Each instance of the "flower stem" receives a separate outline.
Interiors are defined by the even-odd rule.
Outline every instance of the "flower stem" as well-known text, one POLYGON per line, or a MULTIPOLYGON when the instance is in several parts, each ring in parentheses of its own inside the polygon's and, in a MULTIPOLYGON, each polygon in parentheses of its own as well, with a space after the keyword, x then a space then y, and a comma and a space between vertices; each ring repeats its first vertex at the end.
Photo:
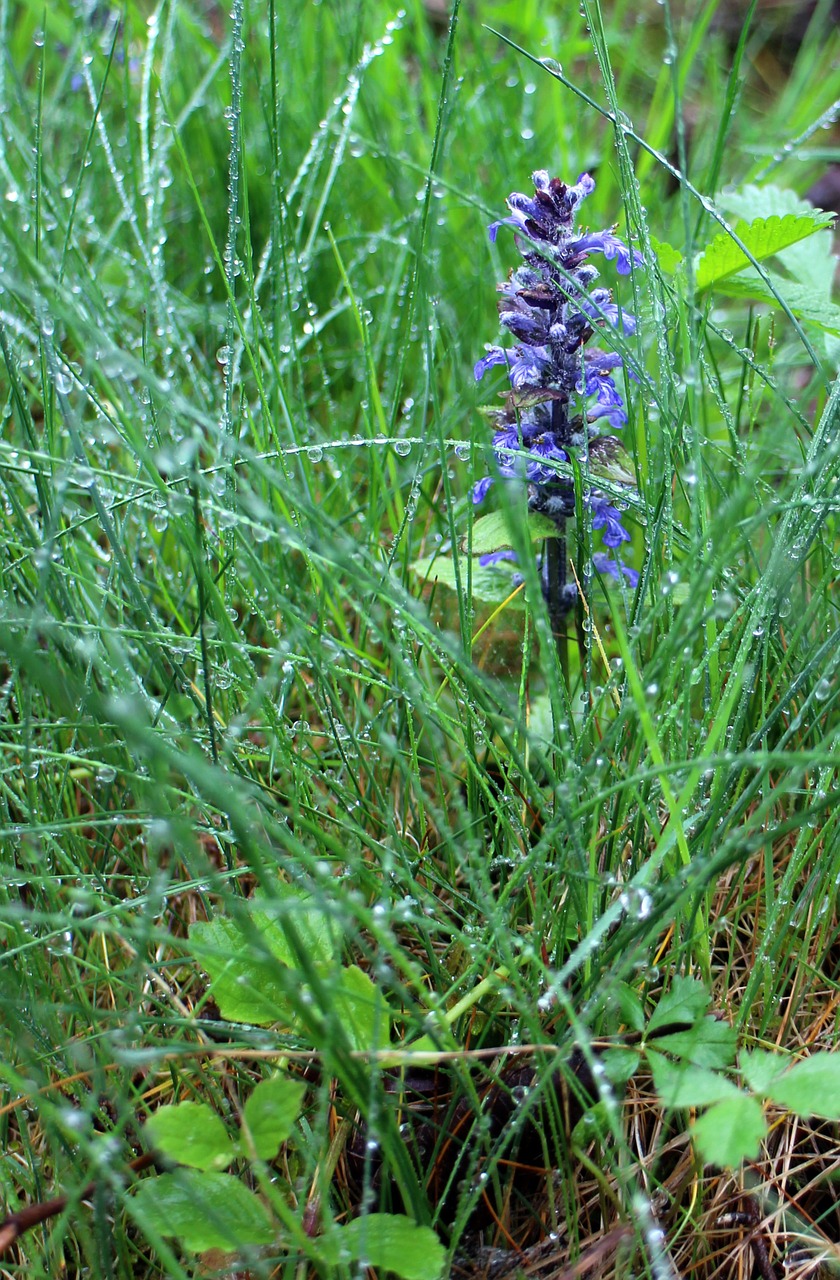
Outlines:
POLYGON ((557 524, 558 534, 545 540, 545 551, 546 577, 545 582, 549 619, 562 671, 568 686, 568 636, 564 624, 571 607, 571 597, 567 590, 567 549, 565 533, 565 519, 560 519, 557 524))

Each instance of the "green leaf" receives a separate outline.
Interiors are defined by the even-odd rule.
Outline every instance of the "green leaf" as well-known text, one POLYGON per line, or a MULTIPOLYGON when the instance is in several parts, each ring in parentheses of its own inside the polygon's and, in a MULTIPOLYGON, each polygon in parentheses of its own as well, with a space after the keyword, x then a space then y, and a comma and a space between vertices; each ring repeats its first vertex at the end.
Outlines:
POLYGON ((235 1176, 188 1169, 179 1170, 142 1181, 128 1198, 129 1211, 139 1226, 163 1236, 176 1238, 184 1248, 196 1252, 214 1248, 235 1251, 247 1245, 267 1245, 276 1239, 277 1230, 260 1201, 235 1176))
MULTIPOLYGON (((796 316, 811 323, 826 332, 840 336, 840 308, 816 292, 811 285, 804 284, 773 272, 769 272, 770 279, 778 292, 796 316)), ((717 291, 725 296, 755 298, 775 308, 780 308, 780 301, 754 270, 748 270, 719 284, 717 291)), ((823 276, 833 273, 833 267, 823 266, 823 276)))
POLYGON ((221 916, 212 921, 193 924, 189 936, 195 955, 212 981, 212 992, 224 1018, 263 1025, 278 1022, 293 1026, 296 1016, 286 993, 290 987, 284 982, 284 970, 295 975, 294 986, 298 990, 302 984, 301 975, 308 968, 324 972, 334 963, 340 943, 330 916, 314 904, 312 898, 278 881, 274 895, 258 894, 241 908, 248 914, 241 920, 221 916))
POLYGON ((201 1170, 220 1170, 226 1168, 237 1154, 237 1149, 219 1116, 206 1103, 184 1102, 162 1107, 152 1114, 144 1126, 149 1142, 157 1151, 182 1164, 201 1170))
POLYGON ((737 1050, 737 1032, 726 1023, 710 1017, 704 1019, 689 1030, 655 1038, 656 1049, 672 1054, 701 1067, 723 1069, 734 1062, 737 1050))
POLYGON ((678 250, 666 242, 660 242, 651 236, 651 245, 661 271, 673 275, 683 263, 683 256, 678 250))
POLYGON ((649 1052, 649 1059, 656 1091, 665 1107, 671 1109, 690 1107, 702 1107, 729 1098, 742 1095, 734 1083, 721 1074, 685 1062, 673 1063, 657 1052, 649 1052))
MULTIPOLYGON (((515 589, 511 579, 516 567, 510 563, 484 567, 480 566, 476 558, 471 571, 471 583, 473 598, 489 604, 500 604, 509 598, 515 589)), ((454 563, 450 556, 436 555, 418 559, 410 565, 410 569, 424 579, 457 590, 454 563)), ((510 599, 508 607, 524 609, 524 593, 520 590, 510 599)), ((461 568, 461 588, 465 589, 467 576, 466 564, 462 559, 461 568)))
POLYGON ((211 922, 193 924, 189 935, 196 957, 210 978, 212 993, 224 1018, 235 1021, 266 1025, 276 1022, 290 1023, 294 1020, 277 967, 279 962, 259 955, 255 950, 253 939, 246 938, 234 922, 223 916, 211 922))
POLYGON ((251 1138, 256 1154, 260 1159, 269 1160, 275 1156, 281 1144, 289 1138, 301 1110, 306 1085, 285 1075, 279 1074, 257 1085, 249 1096, 244 1108, 244 1121, 251 1138))
POLYGON ((337 1266, 342 1262, 357 1262, 381 1272, 393 1272, 404 1280, 438 1280, 443 1271, 446 1257, 444 1247, 430 1228, 418 1225, 405 1216, 382 1213, 373 1213, 353 1220, 344 1226, 334 1226, 329 1234, 318 1240, 319 1253, 328 1265, 337 1266))
POLYGON ((390 1047, 390 1012, 384 996, 366 973, 356 966, 350 966, 342 971, 338 985, 332 992, 332 1008, 347 1037, 352 1049, 360 1051, 384 1050, 390 1047))
POLYGON ((697 1120, 692 1129, 692 1137, 703 1162, 726 1167, 738 1166, 743 1159, 754 1159, 758 1156, 761 1142, 766 1133, 766 1125, 760 1103, 749 1094, 740 1095, 716 1103, 697 1120))
POLYGON ((614 993, 624 1023, 637 1033, 644 1030, 645 1022, 643 1005, 640 997, 637 992, 626 983, 621 982, 616 985, 614 993))
POLYGON ((660 1027, 672 1024, 692 1024, 702 1017, 711 1000, 711 996, 700 981, 689 977, 678 975, 674 979, 670 990, 661 997, 648 1022, 648 1035, 660 1027))
POLYGON ((640 1055, 632 1049, 617 1049, 605 1050, 600 1056, 601 1062, 608 1080, 615 1085, 623 1085, 634 1075, 640 1064, 640 1055))
POLYGON ((342 941, 332 916, 317 905, 311 895, 303 894, 280 881, 271 896, 259 889, 252 898, 254 924, 264 936, 272 954, 292 969, 311 965, 321 970, 327 970, 339 955, 342 941))
POLYGON ((771 1100, 803 1117, 817 1117, 832 1120, 840 1119, 840 1053, 821 1051, 798 1063, 778 1079, 768 1082, 765 1092, 771 1100))
MULTIPOLYGON (((830 225, 833 216, 812 211, 808 214, 773 215, 768 218, 756 218, 748 225, 740 221, 733 228, 756 262, 760 262, 830 225)), ((722 232, 713 239, 700 256, 696 265, 695 284, 700 293, 750 265, 751 261, 726 232, 722 232)))
POLYGON ((741 1054, 739 1062, 742 1077, 746 1085, 754 1092, 761 1095, 765 1094, 773 1080, 780 1076, 789 1062, 787 1055, 757 1049, 750 1052, 741 1054))
MULTIPOLYGON (((481 517, 473 524, 471 541, 469 549, 464 543, 463 549, 471 551, 473 557, 513 546, 505 512, 496 511, 481 517)), ((530 540, 536 542, 545 538, 558 536, 557 525, 545 516, 535 512, 527 515, 527 527, 530 540)))

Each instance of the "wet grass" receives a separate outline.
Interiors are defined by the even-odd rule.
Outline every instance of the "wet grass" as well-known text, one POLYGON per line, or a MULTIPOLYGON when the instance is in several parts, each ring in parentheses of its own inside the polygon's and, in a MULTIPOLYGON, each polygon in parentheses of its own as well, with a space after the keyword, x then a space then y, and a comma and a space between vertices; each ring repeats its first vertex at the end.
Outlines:
MULTIPOLYGON (((803 195, 836 155, 836 134, 819 127, 839 94, 837 33, 823 4, 794 40, 770 11, 734 28, 713 4, 697 15, 624 4, 551 13, 531 0, 437 17, 416 0, 402 13, 353 1, 241 7, 229 15, 211 4, 87 10, 4 6, 0 71, 0 470, 3 553, 0 593, 0 812, 3 1048, 0 1168, 8 1211, 67 1191, 67 1209, 17 1242, 5 1261, 9 1275, 187 1276, 231 1265, 174 1251, 163 1262, 125 1210, 125 1166, 142 1150, 141 1121, 160 1102, 200 1097, 228 1116, 278 1054, 308 1054, 306 1132, 279 1172, 302 1216, 315 1186, 337 1214, 402 1206, 437 1229, 461 1275, 568 1266, 600 1247, 601 1274, 729 1276, 748 1266, 750 1220, 730 1216, 746 1193, 755 1196, 773 1259, 811 1276, 836 1239, 836 1132, 779 1116, 759 1162, 724 1174, 697 1164, 686 1115, 665 1116, 644 1076, 631 1082, 608 1132, 569 1126, 553 1091, 558 1060, 577 1084, 572 1049, 622 1032, 621 983, 649 1002, 680 973, 701 977, 746 1044, 796 1051, 834 1045, 840 972, 837 907, 838 620, 836 616, 837 340, 817 322, 726 296, 687 300, 655 263, 652 241, 691 255, 720 229, 694 191, 728 209, 723 187, 771 183, 803 195), (603 270, 639 321, 626 441, 639 483, 630 511, 638 592, 594 594, 570 631, 567 675, 556 659, 542 602, 493 611, 471 595, 472 482, 484 473, 489 434, 471 367, 497 333, 493 286, 516 261, 509 241, 488 245, 485 227, 540 166, 570 180, 588 168, 598 181, 585 218, 645 245, 651 266, 631 283, 603 270), (221 1021, 187 938, 191 923, 234 912, 258 885, 270 893, 278 875, 314 894, 340 927, 346 961, 359 962, 387 996, 398 1037, 409 1041, 455 1005, 431 1129, 460 1124, 520 1045, 553 1046, 529 1058, 528 1109, 543 1100, 540 1147, 529 1160, 484 1124, 453 1174, 441 1142, 407 1157, 417 1185, 405 1193, 406 1158, 389 1073, 331 1046, 221 1021), (457 559, 455 591, 410 566, 447 551, 457 559), (377 1145, 376 1159, 353 1153, 353 1125, 377 1145), (93 1213, 73 1198, 94 1178, 93 1213)), ((250 1274, 306 1269, 281 1243, 250 1274)), ((814 258, 787 259, 800 280, 814 258)))

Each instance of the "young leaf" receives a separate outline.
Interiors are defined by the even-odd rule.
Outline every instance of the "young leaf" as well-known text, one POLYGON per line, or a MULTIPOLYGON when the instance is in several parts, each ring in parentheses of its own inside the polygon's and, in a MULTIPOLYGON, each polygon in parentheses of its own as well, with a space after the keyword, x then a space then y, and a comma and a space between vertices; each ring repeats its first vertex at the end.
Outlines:
POLYGON ((405 1216, 382 1213, 373 1213, 353 1220, 344 1226, 334 1226, 330 1233, 317 1241, 321 1255, 328 1265, 336 1266, 342 1261, 355 1261, 380 1272, 393 1272, 404 1280, 438 1280, 444 1269, 445 1249, 431 1228, 418 1225, 405 1216))
POLYGON ((216 1248, 234 1252, 246 1245, 268 1245, 275 1239, 277 1232, 261 1202, 234 1176, 221 1173, 210 1173, 192 1169, 180 1169, 170 1173, 143 1180, 128 1198, 129 1212, 141 1228, 151 1229, 159 1235, 176 1238, 184 1248, 196 1252, 216 1248))
POLYGON ((711 1000, 710 994, 699 980, 679 975, 674 978, 670 991, 661 997, 648 1022, 648 1035, 660 1027, 675 1024, 692 1024, 702 1017, 711 1000))
MULTIPOLYGON (((748 225, 738 222, 734 230, 757 262, 775 255, 785 248, 830 225, 833 215, 813 211, 809 214, 789 214, 782 217, 757 218, 748 225)), ((697 290, 701 292, 750 265, 750 260, 726 232, 721 232, 709 244, 698 260, 696 267, 695 282, 697 290)))
POLYGON ((364 972, 356 966, 350 966, 342 971, 339 983, 333 994, 333 1008, 353 1050, 365 1051, 387 1049, 390 1045, 390 1015, 387 1003, 381 992, 364 972))
POLYGON ((249 1096, 244 1108, 244 1119, 257 1156, 264 1160, 270 1160, 276 1155, 279 1148, 289 1137, 300 1112, 307 1085, 280 1074, 258 1084, 249 1096))
POLYGON ((758 1049, 741 1054, 739 1064, 744 1083, 756 1094, 764 1095, 773 1081, 782 1074, 789 1061, 786 1055, 758 1049))
POLYGON ((814 1053, 808 1058, 799 1062, 783 1075, 767 1084, 765 1092, 771 1100, 803 1117, 817 1117, 832 1120, 840 1119, 840 1053, 823 1051, 814 1053))
POLYGON ((688 1107, 702 1107, 729 1098, 742 1096, 734 1083, 719 1073, 687 1063, 673 1063, 657 1052, 649 1052, 649 1058, 655 1089, 665 1107, 669 1109, 688 1107))
POLYGON ((144 1126, 149 1142, 157 1151, 182 1164, 201 1170, 220 1170, 226 1168, 237 1154, 237 1150, 219 1116, 206 1103, 184 1102, 162 1107, 152 1114, 144 1126))
POLYGON ((703 1162, 726 1167, 738 1166, 743 1159, 755 1159, 759 1152, 761 1142, 766 1133, 766 1127, 760 1103, 750 1095, 740 1093, 737 1097, 729 1098, 716 1103, 697 1120, 692 1129, 692 1136, 703 1162))

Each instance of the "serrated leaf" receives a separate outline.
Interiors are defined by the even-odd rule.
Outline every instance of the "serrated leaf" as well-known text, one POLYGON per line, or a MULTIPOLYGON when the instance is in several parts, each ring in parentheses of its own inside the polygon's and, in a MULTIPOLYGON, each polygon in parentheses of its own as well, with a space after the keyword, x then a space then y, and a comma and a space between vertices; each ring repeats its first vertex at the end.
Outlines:
POLYGON ((757 1049, 750 1052, 745 1052, 740 1055, 739 1065, 744 1083, 756 1094, 765 1094, 770 1084, 779 1076, 789 1064, 788 1056, 777 1053, 757 1049))
POLYGON ((840 1119, 840 1053, 821 1051, 798 1063, 783 1075, 767 1084, 765 1092, 771 1100, 803 1117, 817 1117, 832 1120, 840 1119))
POLYGON ((280 1147, 290 1136, 301 1110, 306 1085, 285 1075, 278 1075, 258 1084, 251 1093, 244 1106, 244 1119, 256 1154, 260 1159, 269 1160, 276 1155, 280 1147))
MULTIPOLYGON (((826 332, 840 336, 840 308, 815 292, 813 287, 789 279, 773 272, 768 272, 771 282, 796 317, 805 320, 826 332)), ((750 270, 720 282, 716 290, 724 296, 756 299, 778 309, 780 305, 779 299, 755 271, 750 270)), ((830 281, 834 270, 833 265, 825 264, 822 269, 822 276, 830 281)))
POLYGON ((692 1024, 703 1016, 711 1000, 710 994, 699 980, 678 974, 673 980, 670 990, 661 997, 648 1022, 648 1035, 660 1027, 672 1024, 692 1024))
POLYGON ((332 1008, 346 1035, 352 1049, 367 1052, 390 1048, 390 1011, 384 996, 366 973, 356 966, 350 966, 342 971, 338 983, 332 992, 332 1008))
POLYGON ((238 1153, 219 1115, 204 1103, 187 1102, 161 1107, 151 1115, 144 1126, 150 1145, 162 1154, 182 1164, 201 1170, 220 1170, 226 1168, 238 1153))
POLYGON ((664 273, 673 274, 683 265, 683 256, 677 249, 666 242, 661 242, 651 237, 651 246, 660 268, 664 273))
POLYGON ((234 1251, 248 1245, 268 1245, 276 1238, 277 1232, 261 1202, 235 1176, 192 1169, 181 1169, 142 1181, 128 1198, 130 1213, 141 1229, 150 1229, 162 1237, 175 1237, 185 1249, 197 1252, 215 1248, 234 1251))
POLYGON ((815 210, 813 205, 799 196, 795 191, 770 184, 763 186, 752 184, 745 184, 740 187, 725 187, 717 198, 718 207, 748 223, 760 217, 766 218, 772 215, 783 216, 791 214, 812 214, 815 210))
MULTIPOLYGON (((832 216, 813 211, 809 214, 772 215, 768 218, 757 218, 748 225, 739 222, 734 229, 754 260, 760 262, 830 225, 832 216)), ((751 265, 751 261, 726 232, 721 232, 710 242, 697 261, 695 275, 695 285, 698 292, 702 292, 728 277, 751 265)))
POLYGON ((704 1019, 685 1031, 657 1037, 655 1044, 657 1049, 679 1057, 698 1066, 716 1069, 726 1068, 734 1062, 737 1050, 737 1031, 727 1024, 710 1017, 704 1019))
POLYGON ((374 1212, 342 1226, 335 1225, 329 1233, 318 1240, 318 1250, 326 1265, 337 1266, 343 1262, 356 1262, 380 1272, 393 1272, 404 1280, 439 1280, 446 1260, 444 1247, 430 1227, 420 1226, 405 1216, 374 1212))
POLYGON ((726 1167, 736 1167, 745 1159, 754 1159, 758 1156, 761 1142, 766 1133, 766 1125, 760 1103, 749 1094, 741 1094, 715 1104, 698 1119, 692 1128, 692 1137, 703 1162, 726 1167))
POLYGON ((655 1088, 663 1105, 669 1109, 692 1107, 703 1107, 727 1098, 741 1096, 741 1092, 733 1082, 719 1073, 684 1062, 673 1063, 659 1053, 649 1052, 649 1059, 655 1088))

